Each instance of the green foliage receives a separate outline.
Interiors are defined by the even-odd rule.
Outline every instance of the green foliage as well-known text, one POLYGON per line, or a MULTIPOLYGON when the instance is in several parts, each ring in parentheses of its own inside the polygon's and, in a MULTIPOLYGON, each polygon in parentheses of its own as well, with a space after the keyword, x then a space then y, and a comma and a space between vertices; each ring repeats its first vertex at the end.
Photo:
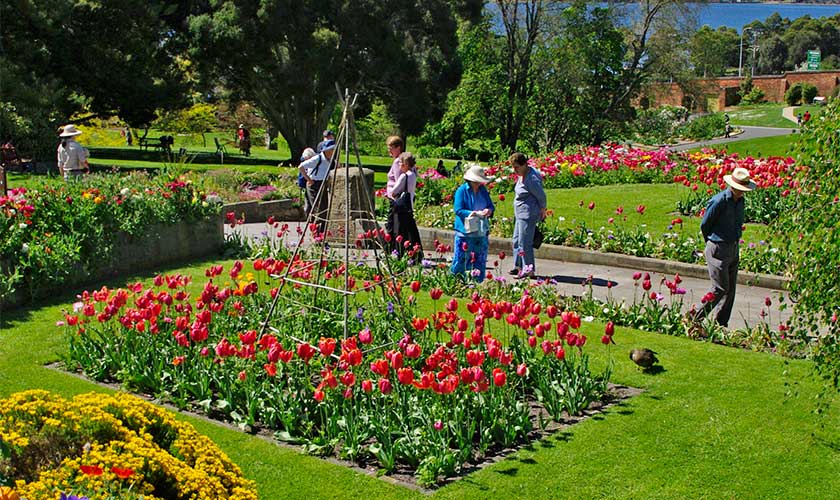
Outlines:
POLYGON ((801 83, 796 83, 785 92, 785 102, 790 106, 794 106, 800 104, 802 100, 802 87, 801 83))
POLYGON ((818 90, 815 86, 809 83, 800 82, 795 84, 785 92, 785 101, 788 105, 793 106, 801 104, 809 104, 817 94, 818 90))
POLYGON ((694 140, 702 140, 717 137, 724 135, 726 123, 722 113, 715 113, 701 116, 687 122, 678 128, 677 134, 684 138, 694 140))
POLYGON ((819 335, 819 346, 815 358, 817 371, 828 387, 835 391, 840 390, 840 324, 837 319, 840 314, 840 287, 840 251, 840 147, 840 101, 834 99, 811 126, 804 129, 797 149, 802 161, 810 167, 802 179, 802 195, 798 197, 794 209, 787 211, 780 227, 783 232, 791 236, 787 252, 794 274, 790 292, 798 299, 794 306, 796 314, 795 326, 801 335, 819 335))
POLYGON ((5 237, 0 242, 0 262, 3 268, 0 280, 4 283, 0 288, 8 293, 16 289, 35 297, 73 280, 78 281, 109 262, 115 244, 121 235, 139 237, 153 224, 195 220, 218 212, 218 206, 204 201, 192 184, 162 176, 151 178, 139 172, 123 177, 112 175, 91 175, 78 182, 43 187, 37 190, 13 189, 9 197, 0 199, 0 228, 5 237))
POLYGON ((668 106, 667 105, 659 108, 637 111, 636 118, 632 124, 635 139, 640 142, 646 144, 659 144, 667 142, 674 137, 675 131, 678 125, 689 116, 688 110, 682 107, 668 106))
POLYGON ((802 96, 803 104, 810 104, 816 96, 819 90, 813 85, 809 83, 802 83, 802 96))
POLYGON ((439 0, 424 0, 419 2, 375 1, 340 3, 328 8, 318 1, 256 3, 249 0, 211 2, 208 9, 188 17, 192 55, 198 73, 210 89, 221 78, 238 97, 252 101, 272 127, 276 127, 288 142, 294 158, 307 146, 318 142, 338 100, 336 86, 380 99, 387 105, 405 135, 418 133, 428 119, 440 117, 445 94, 457 83, 460 71, 456 56, 456 15, 452 3, 439 0))
POLYGON ((161 130, 165 130, 177 133, 188 134, 210 132, 217 126, 216 113, 216 109, 214 105, 203 103, 199 103, 191 106, 191 107, 165 113, 153 123, 154 127, 161 130))

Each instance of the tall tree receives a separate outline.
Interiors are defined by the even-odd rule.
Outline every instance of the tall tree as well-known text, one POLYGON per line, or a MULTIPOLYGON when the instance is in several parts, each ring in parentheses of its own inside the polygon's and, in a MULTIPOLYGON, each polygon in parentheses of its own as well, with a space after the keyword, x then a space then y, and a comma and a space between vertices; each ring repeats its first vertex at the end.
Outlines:
POLYGON ((68 113, 85 109, 93 116, 119 115, 135 127, 147 124, 154 118, 156 109, 176 106, 184 102, 185 92, 184 73, 178 56, 182 47, 178 35, 182 3, 163 0, 140 2, 129 0, 91 0, 83 2, 68 0, 52 0, 47 2, 21 1, 1 3, 2 33, 0 55, 30 74, 23 78, 60 82, 63 103, 57 112, 67 119, 68 113))
POLYGON ((335 1, 293 0, 221 0, 212 3, 208 12, 192 16, 189 23, 193 39, 191 53, 206 81, 210 83, 220 82, 240 97, 253 101, 269 121, 287 140, 294 155, 317 141, 338 100, 336 86, 364 93, 369 100, 380 98, 389 108, 405 134, 420 132, 427 119, 440 117, 446 93, 457 84, 461 72, 456 57, 456 12, 475 12, 474 1, 419 0, 415 2, 392 0, 335 1))
POLYGON ((502 97, 504 101, 503 115, 499 131, 502 147, 510 151, 516 149, 524 118, 528 111, 528 102, 535 84, 531 74, 531 63, 533 54, 542 27, 543 17, 543 2, 539 0, 496 0, 504 28, 506 44, 504 58, 507 77, 506 90, 502 97))

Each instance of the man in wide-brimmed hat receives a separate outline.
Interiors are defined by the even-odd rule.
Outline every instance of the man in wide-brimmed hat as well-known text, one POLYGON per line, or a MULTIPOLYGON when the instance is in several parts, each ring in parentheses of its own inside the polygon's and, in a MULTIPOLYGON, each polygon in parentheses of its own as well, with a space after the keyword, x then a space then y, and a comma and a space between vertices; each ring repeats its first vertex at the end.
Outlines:
POLYGON ((88 150, 81 146, 75 139, 75 138, 83 133, 72 124, 68 124, 63 127, 60 137, 63 139, 58 148, 57 155, 58 168, 65 180, 80 177, 89 170, 88 162, 89 154, 88 150))
POLYGON ((701 223, 701 231, 706 242, 704 254, 706 259, 710 278, 712 282, 712 288, 704 297, 704 303, 699 311, 690 315, 691 319, 699 321, 717 307, 716 322, 727 328, 734 302, 736 289, 739 259, 739 244, 742 234, 742 227, 744 223, 744 194, 755 189, 756 185, 751 179, 750 173, 747 169, 739 167, 730 174, 723 177, 728 187, 716 195, 707 203, 706 210, 701 223))

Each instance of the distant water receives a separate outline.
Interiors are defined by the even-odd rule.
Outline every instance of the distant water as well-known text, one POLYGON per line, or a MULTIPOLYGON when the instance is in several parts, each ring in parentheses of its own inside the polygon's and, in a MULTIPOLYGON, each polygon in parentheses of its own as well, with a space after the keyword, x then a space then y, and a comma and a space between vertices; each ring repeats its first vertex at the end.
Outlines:
MULTIPOLYGON (((723 26, 734 28, 740 31, 742 27, 756 20, 763 21, 777 11, 781 17, 793 20, 807 15, 813 18, 828 17, 840 14, 840 4, 798 4, 748 3, 708 3, 700 5, 695 4, 698 21, 698 27, 705 25, 715 28, 723 26)), ((486 2, 486 8, 495 14, 495 23, 498 30, 503 30, 497 7, 494 2, 486 2)), ((557 3, 562 5, 562 1, 557 3)))
POLYGON ((792 4, 734 4, 712 3, 700 7, 698 19, 700 26, 705 25, 715 28, 722 26, 730 27, 740 30, 744 26, 756 20, 763 21, 777 11, 781 17, 793 20, 807 15, 813 18, 828 17, 840 14, 840 5, 792 4))

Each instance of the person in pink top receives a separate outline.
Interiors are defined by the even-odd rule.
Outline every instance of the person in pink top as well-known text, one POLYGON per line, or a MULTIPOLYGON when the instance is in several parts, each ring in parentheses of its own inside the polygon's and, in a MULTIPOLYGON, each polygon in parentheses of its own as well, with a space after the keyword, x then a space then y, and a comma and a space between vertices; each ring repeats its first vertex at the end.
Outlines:
MULTIPOLYGON (((401 168, 400 156, 403 152, 404 148, 404 141, 398 136, 391 136, 386 139, 386 143, 389 154, 393 159, 391 167, 387 175, 386 193, 391 193, 396 185, 397 181, 402 173, 401 168)), ((393 233, 394 228, 392 222, 395 216, 393 201, 389 205, 389 212, 387 217, 385 226, 386 230, 389 234, 393 233)))

